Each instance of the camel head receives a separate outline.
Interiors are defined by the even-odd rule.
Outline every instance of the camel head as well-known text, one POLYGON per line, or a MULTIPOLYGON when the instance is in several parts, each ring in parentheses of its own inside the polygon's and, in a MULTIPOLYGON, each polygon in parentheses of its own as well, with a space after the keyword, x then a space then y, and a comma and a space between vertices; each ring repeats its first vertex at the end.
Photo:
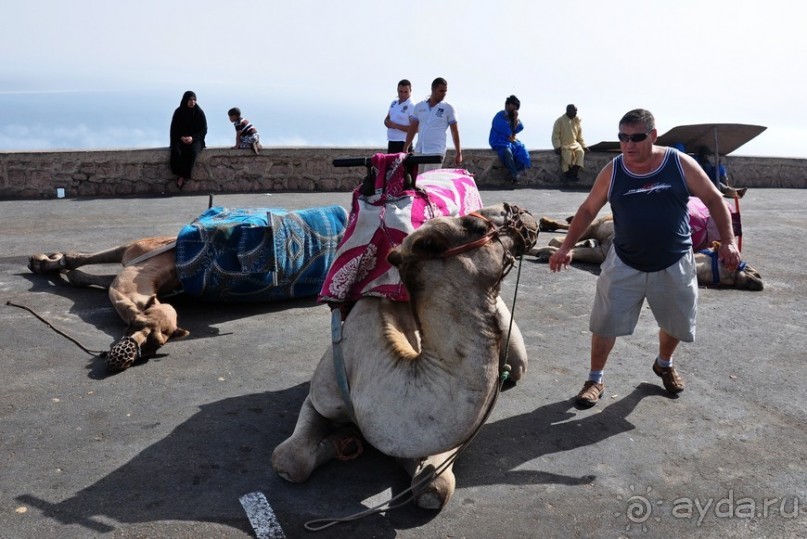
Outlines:
POLYGON ((425 283, 419 282, 419 278, 429 278, 421 270, 424 264, 436 260, 445 261, 466 253, 473 253, 474 259, 472 271, 476 281, 486 274, 495 285, 502 279, 513 265, 515 257, 523 254, 536 244, 538 232, 538 223, 530 213, 504 202, 461 217, 441 217, 429 221, 404 239, 401 245, 391 251, 387 260, 397 267, 411 295, 416 295, 425 283))
POLYGON ((742 261, 737 270, 733 272, 729 271, 719 262, 717 254, 719 247, 719 242, 713 242, 709 248, 699 251, 695 256, 698 281, 702 284, 709 283, 713 286, 717 286, 742 290, 757 291, 763 290, 763 282, 759 272, 742 261))
POLYGON ((177 326, 177 313, 171 305, 157 302, 155 298, 146 308, 143 313, 130 323, 126 331, 126 335, 110 347, 105 359, 107 370, 113 372, 125 370, 140 358, 150 357, 171 338, 177 339, 187 336, 189 332, 177 326))

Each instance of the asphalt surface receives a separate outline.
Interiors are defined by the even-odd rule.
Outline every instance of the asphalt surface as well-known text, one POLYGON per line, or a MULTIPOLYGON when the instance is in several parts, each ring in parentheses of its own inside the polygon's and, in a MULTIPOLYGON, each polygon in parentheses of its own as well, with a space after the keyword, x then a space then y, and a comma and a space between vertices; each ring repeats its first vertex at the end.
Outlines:
MULTIPOLYGON (((25 304, 89 349, 106 349, 124 330, 103 290, 72 288, 59 279, 33 275, 26 268, 28 256, 39 251, 98 250, 138 237, 173 234, 208 207, 208 196, 30 201, 0 201, 0 381, 0 538, 241 538, 258 536, 395 538, 696 537, 807 537, 807 405, 804 368, 807 277, 801 265, 807 220, 807 190, 755 189, 742 200, 743 258, 762 273, 767 288, 761 292, 701 289, 697 343, 680 347, 675 361, 688 386, 679 398, 669 398, 651 370, 658 330, 646 309, 633 336, 618 340, 606 372, 606 394, 591 410, 577 410, 572 401, 588 372, 588 318, 598 268, 580 265, 555 275, 534 259, 523 260, 515 313, 532 359, 525 380, 502 394, 489 421, 456 463, 457 492, 442 512, 425 511, 411 505, 311 534, 303 524, 313 518, 351 515, 382 502, 407 487, 409 480, 393 460, 370 450, 356 461, 327 463, 302 485, 288 484, 271 471, 271 450, 292 432, 310 375, 330 341, 328 309, 312 300, 260 305, 212 305, 175 298, 181 325, 192 333, 187 339, 169 343, 157 357, 114 376, 106 375, 101 363, 24 310, 5 303, 25 304), (240 498, 251 493, 254 501, 251 522, 240 498)), ((582 191, 527 190, 482 192, 486 204, 508 200, 541 215, 569 216, 586 195, 582 191)), ((350 193, 218 195, 214 202, 230 207, 301 207, 350 202, 350 193)), ((518 274, 514 269, 503 284, 502 296, 511 303, 518 274)))

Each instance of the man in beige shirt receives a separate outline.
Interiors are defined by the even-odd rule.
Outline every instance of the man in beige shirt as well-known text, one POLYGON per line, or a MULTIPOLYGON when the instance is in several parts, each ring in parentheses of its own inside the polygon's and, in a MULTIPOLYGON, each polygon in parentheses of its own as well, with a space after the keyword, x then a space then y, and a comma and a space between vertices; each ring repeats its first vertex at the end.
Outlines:
POLYGON ((573 103, 566 106, 566 113, 555 121, 552 134, 552 142, 555 153, 561 156, 561 166, 565 180, 578 181, 578 174, 584 165, 584 152, 588 151, 583 138, 581 120, 577 115, 577 108, 573 103))

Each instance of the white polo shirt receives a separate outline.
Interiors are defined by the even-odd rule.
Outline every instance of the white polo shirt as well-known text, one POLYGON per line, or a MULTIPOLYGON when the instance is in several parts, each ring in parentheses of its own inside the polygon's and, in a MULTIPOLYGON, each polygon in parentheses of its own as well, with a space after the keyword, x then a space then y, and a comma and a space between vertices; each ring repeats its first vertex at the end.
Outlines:
POLYGON ((430 108, 428 98, 415 106, 411 115, 419 122, 418 131, 418 136, 415 151, 420 154, 439 154, 444 155, 446 151, 446 131, 450 125, 458 122, 453 106, 443 101, 430 108))
MULTIPOLYGON (((389 116, 391 121, 397 124, 405 125, 409 126, 410 122, 409 118, 413 108, 411 100, 410 98, 400 103, 396 98, 391 104, 389 110, 389 116)), ((407 136, 407 132, 392 128, 388 128, 387 133, 387 137, 389 141, 397 141, 404 142, 407 136)))

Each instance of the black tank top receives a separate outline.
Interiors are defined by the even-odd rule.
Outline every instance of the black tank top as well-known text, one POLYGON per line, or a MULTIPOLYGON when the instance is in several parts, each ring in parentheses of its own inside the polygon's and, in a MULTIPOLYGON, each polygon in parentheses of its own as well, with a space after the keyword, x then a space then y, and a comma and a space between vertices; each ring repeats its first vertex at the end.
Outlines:
POLYGON ((613 169, 608 198, 614 218, 615 235, 613 244, 617 255, 626 264, 638 270, 648 272, 660 271, 675 263, 692 248, 687 206, 689 195, 677 150, 667 148, 661 165, 655 170, 646 174, 634 174, 626 169, 621 154, 613 160, 613 169))

